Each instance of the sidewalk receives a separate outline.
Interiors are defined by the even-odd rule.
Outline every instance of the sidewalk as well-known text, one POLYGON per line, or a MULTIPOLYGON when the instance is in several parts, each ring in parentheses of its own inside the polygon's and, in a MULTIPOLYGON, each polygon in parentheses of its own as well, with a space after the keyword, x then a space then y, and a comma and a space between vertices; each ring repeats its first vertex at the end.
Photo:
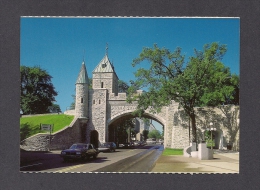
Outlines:
POLYGON ((182 156, 184 155, 169 156, 165 156, 161 155, 151 172, 173 173, 239 173, 239 153, 233 153, 215 152, 213 156, 215 158, 211 160, 200 160, 197 158, 187 157, 182 156))

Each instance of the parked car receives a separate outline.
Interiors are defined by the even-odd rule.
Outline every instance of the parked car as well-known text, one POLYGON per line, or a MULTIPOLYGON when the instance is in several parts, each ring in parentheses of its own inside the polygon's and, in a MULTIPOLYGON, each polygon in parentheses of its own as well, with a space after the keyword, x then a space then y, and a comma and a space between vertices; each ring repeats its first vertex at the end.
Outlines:
POLYGON ((123 148, 124 146, 124 144, 123 143, 119 143, 117 148, 123 148))
POLYGON ((78 159, 79 160, 86 160, 90 158, 90 157, 97 158, 98 154, 99 154, 99 150, 95 148, 92 144, 79 143, 75 143, 68 149, 62 150, 60 155, 63 159, 65 161, 70 160, 74 160, 78 159))
POLYGON ((128 142, 130 143, 123 143, 123 147, 121 148, 133 148, 134 147, 134 143, 132 142, 128 142))
POLYGON ((99 147, 98 150, 101 152, 110 152, 114 151, 115 153, 116 148, 116 144, 113 142, 104 142, 106 143, 102 143, 99 147))
POLYGON ((165 142, 163 141, 165 140, 159 139, 159 143, 161 143, 161 145, 165 142))

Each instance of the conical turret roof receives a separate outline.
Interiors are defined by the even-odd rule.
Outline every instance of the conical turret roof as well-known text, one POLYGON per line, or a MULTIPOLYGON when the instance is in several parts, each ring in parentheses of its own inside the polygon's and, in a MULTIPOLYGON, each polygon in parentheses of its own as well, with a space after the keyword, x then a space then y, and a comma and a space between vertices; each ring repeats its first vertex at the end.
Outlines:
POLYGON ((87 83, 88 84, 89 83, 88 76, 85 64, 84 60, 82 63, 82 65, 80 71, 80 72, 77 79, 76 84, 83 83, 87 83))
POLYGON ((109 59, 108 58, 107 54, 106 54, 97 66, 93 71, 92 73, 98 73, 103 72, 103 73, 107 72, 111 72, 109 73, 114 72, 115 74, 114 68, 109 59))

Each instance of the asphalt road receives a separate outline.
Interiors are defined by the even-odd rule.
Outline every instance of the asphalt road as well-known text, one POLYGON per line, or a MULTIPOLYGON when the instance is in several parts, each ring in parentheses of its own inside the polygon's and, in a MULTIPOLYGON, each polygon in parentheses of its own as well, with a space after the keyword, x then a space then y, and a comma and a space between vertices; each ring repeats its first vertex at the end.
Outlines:
POLYGON ((64 162, 60 155, 60 151, 43 152, 39 153, 35 152, 26 152, 21 154, 21 159, 20 172, 54 172, 58 173, 71 172, 147 172, 151 171, 154 163, 162 153, 163 146, 156 144, 158 145, 147 145, 142 147, 138 147, 133 149, 117 149, 116 152, 108 153, 100 153, 96 159, 91 158, 88 162, 76 161, 64 162))

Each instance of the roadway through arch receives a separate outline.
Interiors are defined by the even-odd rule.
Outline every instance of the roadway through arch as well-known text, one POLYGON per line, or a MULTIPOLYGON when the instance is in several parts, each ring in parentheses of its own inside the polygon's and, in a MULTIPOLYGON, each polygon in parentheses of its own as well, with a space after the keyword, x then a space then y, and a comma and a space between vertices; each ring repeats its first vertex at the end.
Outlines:
MULTIPOLYGON (((132 114, 134 112, 129 110, 122 113, 115 115, 111 120, 110 118, 107 122, 107 135, 108 141, 112 141, 117 143, 122 143, 127 142, 134 137, 133 141, 134 140, 144 140, 142 136, 142 133, 145 128, 144 123, 141 119, 136 119, 132 121, 136 122, 133 124, 134 128, 134 136, 131 136, 131 132, 129 131, 127 132, 128 129, 124 129, 122 125, 126 120, 137 118, 137 117, 132 114)), ((165 126, 165 120, 162 118, 156 115, 152 114, 148 112, 143 113, 143 118, 145 118, 153 120, 157 122, 163 127, 165 126)))

